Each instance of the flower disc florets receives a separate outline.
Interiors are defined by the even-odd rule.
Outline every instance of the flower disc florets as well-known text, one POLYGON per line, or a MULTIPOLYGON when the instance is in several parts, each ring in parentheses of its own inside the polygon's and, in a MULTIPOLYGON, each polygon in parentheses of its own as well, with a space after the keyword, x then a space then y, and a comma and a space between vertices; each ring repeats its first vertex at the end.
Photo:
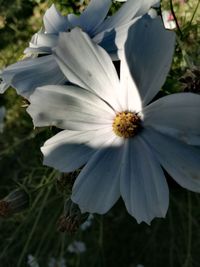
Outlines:
POLYGON ((139 116, 135 113, 134 112, 124 111, 126 112, 121 112, 117 114, 114 120, 113 125, 113 130, 117 136, 128 138, 135 136, 138 132, 138 131, 141 127, 141 120, 139 116))

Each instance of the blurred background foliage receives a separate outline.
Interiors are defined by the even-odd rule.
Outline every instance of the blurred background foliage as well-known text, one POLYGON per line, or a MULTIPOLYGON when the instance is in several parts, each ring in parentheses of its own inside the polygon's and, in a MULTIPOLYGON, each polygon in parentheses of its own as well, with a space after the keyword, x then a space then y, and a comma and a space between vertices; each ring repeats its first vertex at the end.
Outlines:
MULTIPOLYGON (((90 227, 84 231, 80 229, 74 234, 62 233, 58 231, 58 219, 63 212, 64 201, 69 194, 72 181, 77 173, 68 174, 63 183, 59 180, 60 174, 49 168, 42 166, 42 156, 40 152, 40 147, 46 139, 55 134, 56 129, 33 129, 32 122, 25 110, 27 102, 16 94, 11 87, 4 95, 0 95, 0 106, 6 107, 6 113, 4 130, 0 137, 0 199, 16 188, 22 188, 29 196, 30 207, 23 212, 10 217, 0 219, 0 267, 22 267, 26 266, 37 267, 64 267, 64 259, 69 267, 103 267, 107 266, 134 267, 144 266, 149 267, 200 267, 200 195, 188 192, 180 187, 168 177, 170 189, 170 205, 166 219, 154 219, 150 227, 143 223, 138 225, 133 217, 128 215, 123 204, 120 200, 111 211, 104 216, 95 216, 90 227), (76 240, 84 243, 86 248, 85 252, 69 251, 69 245, 76 240)), ((59 0, 51 1, 37 0, 0 0, 0 69, 21 59, 31 37, 42 25, 42 17, 47 8, 54 2, 64 15, 71 12, 80 13, 90 1, 59 0)), ((173 0, 173 9, 178 24, 177 35, 177 44, 172 68, 160 95, 183 91, 194 91, 194 84, 197 84, 196 89, 200 93, 199 81, 200 55, 200 0, 173 0)), ((162 10, 171 10, 172 8, 170 0, 162 0, 162 10)), ((121 4, 115 3, 110 13, 115 11, 121 4)))

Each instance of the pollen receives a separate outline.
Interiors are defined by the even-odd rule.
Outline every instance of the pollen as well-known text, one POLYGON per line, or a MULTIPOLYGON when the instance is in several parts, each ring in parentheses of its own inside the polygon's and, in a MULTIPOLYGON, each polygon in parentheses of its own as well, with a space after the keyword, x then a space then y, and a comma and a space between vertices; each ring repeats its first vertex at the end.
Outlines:
POLYGON ((127 138, 134 137, 138 132, 140 128, 141 130, 141 120, 139 116, 135 113, 134 112, 124 111, 126 112, 121 112, 117 114, 113 122, 113 130, 116 135, 122 137, 127 138))

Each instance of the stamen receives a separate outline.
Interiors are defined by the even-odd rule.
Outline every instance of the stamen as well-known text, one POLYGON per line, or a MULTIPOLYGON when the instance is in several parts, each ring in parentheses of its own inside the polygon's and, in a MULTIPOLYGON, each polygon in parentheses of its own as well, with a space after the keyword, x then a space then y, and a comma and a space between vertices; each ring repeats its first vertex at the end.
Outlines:
POLYGON ((141 127, 141 120, 139 116, 136 113, 132 112, 124 111, 126 112, 121 112, 117 114, 114 120, 113 125, 113 130, 117 136, 128 138, 135 136, 138 132, 138 131, 141 127))

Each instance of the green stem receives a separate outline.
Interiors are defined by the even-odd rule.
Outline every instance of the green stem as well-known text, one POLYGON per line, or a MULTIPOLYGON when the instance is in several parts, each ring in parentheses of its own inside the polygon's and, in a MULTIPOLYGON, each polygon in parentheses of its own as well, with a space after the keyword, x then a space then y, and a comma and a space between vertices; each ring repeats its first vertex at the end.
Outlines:
POLYGON ((175 12, 173 6, 173 2, 174 1, 170 0, 170 8, 176 24, 176 26, 181 37, 182 39, 183 35, 179 25, 175 12))
POLYGON ((191 259, 191 253, 192 237, 192 223, 191 206, 191 195, 189 191, 188 193, 188 230, 187 247, 187 254, 186 259, 183 265, 183 267, 188 267, 190 265, 191 259))
POLYGON ((34 223, 31 231, 26 242, 22 252, 19 259, 17 266, 18 267, 20 267, 24 258, 24 256, 26 252, 31 241, 37 227, 39 221, 42 214, 42 212, 46 204, 47 200, 52 188, 50 186, 47 190, 47 192, 44 198, 41 206, 37 217, 34 223))
POLYGON ((8 248, 12 245, 13 240, 15 240, 15 239, 20 232, 23 227, 28 220, 29 218, 29 214, 31 214, 33 210, 34 210, 37 205, 39 200, 42 195, 42 191, 41 191, 36 198, 27 216, 27 220, 23 221, 25 222, 21 224, 17 229, 10 240, 10 241, 6 247, 5 247, 0 256, 0 258, 4 258, 3 257, 7 252, 8 248))
POLYGON ((103 241, 104 237, 103 230, 103 216, 101 216, 100 223, 100 229, 99 236, 99 240, 100 254, 102 262, 102 266, 105 266, 105 260, 104 256, 103 241))
POLYGON ((200 0, 199 0, 197 4, 191 19, 189 24, 191 25, 196 14, 200 4, 200 0))

